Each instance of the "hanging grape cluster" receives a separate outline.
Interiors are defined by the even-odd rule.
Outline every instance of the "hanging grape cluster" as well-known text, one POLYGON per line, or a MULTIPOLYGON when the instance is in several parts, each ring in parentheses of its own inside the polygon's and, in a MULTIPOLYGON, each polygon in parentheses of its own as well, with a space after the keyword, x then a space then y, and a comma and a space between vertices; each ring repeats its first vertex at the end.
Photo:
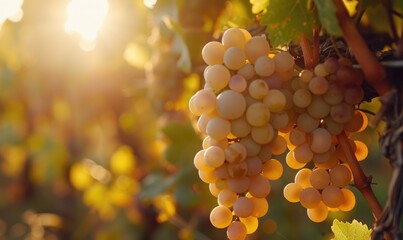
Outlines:
MULTIPOLYGON (((319 222, 327 218, 328 209, 348 211, 356 204, 354 194, 346 188, 352 180, 352 175, 335 136, 343 132, 353 132, 362 131, 367 123, 366 115, 353 107, 363 99, 363 91, 360 86, 363 79, 347 60, 328 59, 311 70, 306 69, 298 72, 294 64, 294 59, 288 52, 272 49, 264 36, 251 36, 248 31, 238 28, 230 28, 224 32, 221 41, 212 41, 206 44, 202 51, 203 60, 208 64, 204 72, 205 86, 190 98, 189 107, 192 114, 198 117, 196 129, 204 136, 203 147, 195 156, 194 164, 197 169, 201 180, 209 185, 211 194, 217 198, 218 205, 211 211, 210 218, 212 224, 217 228, 227 228, 227 235, 230 240, 243 239, 258 228, 258 218, 266 214, 269 208, 267 197, 271 190, 270 182, 281 177, 283 170, 282 164, 276 157, 289 149, 286 159, 287 165, 294 169, 302 169, 296 174, 295 182, 287 185, 284 190, 284 197, 291 202, 300 202, 307 210, 308 216, 312 221, 319 222), (311 168, 304 168, 308 163, 311 168)), ((360 161, 365 158, 365 143, 350 140, 351 145, 360 161)))

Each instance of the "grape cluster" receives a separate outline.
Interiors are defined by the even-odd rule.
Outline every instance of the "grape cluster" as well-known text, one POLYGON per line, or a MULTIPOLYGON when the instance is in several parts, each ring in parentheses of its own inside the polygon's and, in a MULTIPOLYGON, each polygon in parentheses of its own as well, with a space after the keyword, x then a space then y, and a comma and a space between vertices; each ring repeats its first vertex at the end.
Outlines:
MULTIPOLYGON (((293 57, 287 52, 271 49, 265 36, 251 36, 245 29, 231 28, 224 32, 221 42, 213 41, 206 44, 202 51, 202 57, 208 65, 204 72, 205 86, 190 98, 189 108, 193 115, 198 116, 197 129, 204 136, 203 149, 195 155, 194 164, 198 171, 201 180, 209 184, 211 194, 218 198, 218 206, 211 211, 210 218, 212 224, 218 228, 227 228, 227 235, 230 240, 245 238, 247 234, 253 233, 258 228, 258 218, 266 214, 269 206, 266 198, 271 190, 270 181, 280 178, 283 172, 283 165, 272 155, 280 155, 288 149, 286 164, 293 169, 300 169, 295 178, 295 182, 288 184, 284 190, 284 197, 291 202, 300 202, 303 207, 307 208, 308 217, 316 223, 326 220, 329 210, 350 211, 355 205, 355 195, 347 188, 352 180, 352 175, 346 161, 346 157, 337 140, 337 134, 363 131, 368 122, 365 114, 354 107, 363 100, 364 93, 361 87, 363 77, 348 60, 331 58, 311 69, 296 70, 293 57)), ((358 160, 365 160, 368 150, 364 142, 348 140, 358 160)))
MULTIPOLYGON (((355 195, 346 187, 352 182, 352 174, 346 161, 346 157, 337 140, 337 134, 359 132, 366 128, 368 120, 365 114, 354 107, 363 100, 364 94, 361 85, 363 79, 359 72, 353 68, 351 62, 344 59, 338 60, 330 57, 322 64, 318 64, 313 71, 306 69, 301 71, 298 77, 290 81, 288 89, 292 92, 292 99, 294 106, 291 113, 293 126, 285 135, 289 151, 286 157, 287 165, 294 169, 302 169, 295 175, 295 181, 284 188, 284 197, 291 202, 298 202, 307 209, 307 215, 313 222, 321 222, 326 219, 329 211, 349 211, 355 206, 355 195), (314 169, 303 168, 309 163, 313 163, 314 169)), ((360 161, 366 158, 368 150, 364 142, 349 140, 350 146, 355 152, 356 158, 360 161)))
POLYGON ((217 228, 227 228, 227 235, 230 240, 244 239, 246 235, 255 232, 258 226, 258 218, 264 216, 269 208, 267 197, 271 190, 271 181, 281 177, 283 170, 283 165, 272 155, 279 155, 286 151, 287 143, 283 135, 279 134, 279 130, 288 124, 288 116, 284 110, 292 106, 287 106, 286 97, 281 88, 282 82, 292 78, 294 66, 294 59, 290 54, 283 52, 272 54, 268 41, 264 36, 251 36, 246 30, 238 28, 230 28, 224 32, 221 42, 213 41, 206 44, 202 51, 202 57, 208 65, 204 71, 205 86, 191 97, 189 104, 190 111, 198 117, 197 128, 205 137, 203 141, 203 149, 197 153, 194 159, 194 164, 198 170, 201 181, 209 184, 211 193, 217 198, 218 205, 211 211, 210 218, 212 224, 217 228))

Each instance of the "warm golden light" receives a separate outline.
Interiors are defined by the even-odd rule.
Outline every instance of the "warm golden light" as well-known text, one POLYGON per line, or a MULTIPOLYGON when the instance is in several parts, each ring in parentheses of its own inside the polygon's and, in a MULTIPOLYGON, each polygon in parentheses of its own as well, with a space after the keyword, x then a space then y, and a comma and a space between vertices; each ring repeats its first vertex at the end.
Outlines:
POLYGON ((107 14, 109 10, 109 4, 107 0, 71 0, 67 7, 68 18, 65 24, 65 31, 69 33, 79 33, 82 39, 81 46, 83 50, 92 50, 95 46, 94 42, 107 14))
POLYGON ((23 0, 0 0, 0 29, 3 24, 6 20, 10 20, 11 21, 16 22, 20 21, 23 15, 23 13, 21 7, 23 3, 23 0))

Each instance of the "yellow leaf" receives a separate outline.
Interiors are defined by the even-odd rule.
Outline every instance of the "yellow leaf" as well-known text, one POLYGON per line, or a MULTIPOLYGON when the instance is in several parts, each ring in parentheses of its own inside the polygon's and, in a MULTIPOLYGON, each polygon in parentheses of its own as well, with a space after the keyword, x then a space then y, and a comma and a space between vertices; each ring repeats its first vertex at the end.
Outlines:
POLYGON ((335 219, 331 228, 335 236, 332 240, 369 240, 371 239, 371 235, 372 229, 369 229, 367 225, 361 223, 354 219, 352 223, 346 222, 342 222, 336 219, 335 219))

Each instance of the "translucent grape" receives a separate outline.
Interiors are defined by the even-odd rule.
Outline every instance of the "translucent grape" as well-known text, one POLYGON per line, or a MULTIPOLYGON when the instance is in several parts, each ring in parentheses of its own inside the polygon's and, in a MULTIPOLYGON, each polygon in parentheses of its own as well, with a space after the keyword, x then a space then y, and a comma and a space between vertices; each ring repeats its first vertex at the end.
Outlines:
POLYGON ((224 63, 227 68, 231 70, 237 70, 241 68, 245 63, 246 61, 246 57, 244 53, 243 49, 242 49, 238 47, 231 47, 227 49, 224 54, 224 63))
POLYGON ((306 83, 310 82, 310 81, 313 77, 313 72, 307 69, 303 69, 305 70, 302 70, 299 74, 300 79, 304 82, 306 83))
POLYGON ((314 222, 319 223, 325 221, 328 215, 328 207, 321 201, 316 207, 307 209, 307 215, 310 220, 314 222))
MULTIPOLYGON (((260 198, 250 197, 250 198, 254 203, 254 210, 252 214, 252 216, 257 217, 263 217, 268 212, 269 206, 268 202, 266 198, 260 198)), ((248 194, 247 196, 249 197, 248 194)))
POLYGON ((266 56, 269 54, 270 48, 269 44, 265 37, 259 36, 254 36, 246 43, 245 48, 246 55, 248 59, 251 63, 255 63, 258 58, 262 56, 266 56))
POLYGON ((302 191, 302 187, 299 184, 295 183, 289 183, 284 187, 283 194, 286 200, 290 202, 295 203, 300 201, 300 195, 302 191))
POLYGON ((197 121, 197 129, 200 133, 205 134, 206 134, 206 129, 208 122, 213 118, 217 116, 210 114, 204 114, 206 113, 202 114, 201 115, 197 121))
POLYGON ((332 136, 326 129, 322 128, 318 128, 314 130, 313 129, 311 136, 311 138, 310 147, 313 152, 321 154, 327 152, 330 148, 332 144, 332 136))
POLYGON ((326 71, 330 73, 331 74, 337 73, 336 72, 340 66, 338 60, 335 58, 331 57, 329 58, 328 58, 324 61, 323 66, 325 67, 326 71))
POLYGON ((215 146, 211 146, 205 150, 204 155, 205 160, 208 165, 214 168, 216 168, 220 166, 224 163, 225 159, 225 156, 224 151, 222 148, 215 146))
POLYGON ((211 182, 213 183, 209 183, 209 190, 212 196, 217 197, 219 193, 222 190, 220 189, 219 189, 215 183, 216 182, 211 182))
POLYGON ((219 140, 226 139, 227 135, 229 134, 231 129, 231 125, 230 122, 219 117, 213 117, 207 124, 206 129, 206 133, 212 138, 216 140, 219 140))
POLYGON ((354 141, 356 147, 355 151, 355 155, 358 161, 361 161, 366 159, 368 155, 368 148, 365 143, 364 143, 360 141, 354 141))
POLYGON ((266 124, 266 125, 259 127, 252 127, 251 130, 251 136, 254 141, 259 144, 263 144, 261 145, 268 143, 272 141, 274 137, 274 130, 273 128, 270 124, 266 124))
POLYGON ((341 190, 343 194, 343 197, 344 201, 338 206, 339 210, 344 211, 349 211, 353 209, 356 203, 356 199, 354 193, 350 190, 346 188, 342 188, 341 190))
POLYGON ((364 96, 364 90, 359 86, 351 84, 348 85, 344 87, 344 102, 345 102, 351 105, 355 105, 360 103, 363 100, 364 96))
POLYGON ((332 105, 338 104, 342 102, 344 98, 344 88, 341 84, 337 83, 331 83, 328 88, 327 92, 322 96, 325 102, 332 105))
POLYGON ((247 82, 245 78, 241 75, 237 74, 232 76, 228 84, 229 88, 232 90, 240 93, 246 90, 247 86, 247 82))
POLYGON ((343 202, 344 201, 344 197, 342 192, 339 187, 333 186, 335 185, 331 185, 323 189, 322 194, 322 199, 323 201, 328 207, 335 208, 339 207, 343 202))
POLYGON ((210 216, 210 221, 214 227, 221 229, 224 228, 228 227, 231 223, 233 218, 232 213, 230 209, 224 206, 217 206, 211 211, 210 216))
POLYGON ((241 194, 245 192, 249 189, 250 182, 250 178, 245 176, 246 177, 236 178, 230 178, 227 180, 228 188, 233 191, 239 194, 241 194))
POLYGON ((240 143, 245 146, 245 147, 247 150, 247 156, 250 157, 250 156, 254 156, 258 155, 261 150, 262 146, 254 141, 250 135, 246 137, 241 139, 240 143))
POLYGON ((207 69, 204 75, 205 80, 209 87, 216 91, 219 91, 226 87, 231 77, 231 75, 229 71, 225 66, 221 65, 212 65, 207 69))
POLYGON ((214 139, 209 136, 206 136, 203 140, 203 149, 206 149, 211 146, 217 146, 223 149, 224 149, 228 146, 228 142, 227 139, 221 140, 218 141, 214 139))
POLYGON ((275 65, 276 70, 280 72, 286 72, 293 69, 294 63, 294 59, 292 55, 287 52, 278 52, 273 58, 275 65))
POLYGON ((296 184, 300 185, 303 189, 307 188, 312 187, 311 183, 310 182, 310 176, 312 172, 313 171, 307 168, 302 168, 304 169, 299 170, 295 176, 294 181, 296 184))
POLYGON ((313 208, 318 207, 321 201, 321 196, 320 192, 316 189, 312 187, 309 187, 302 190, 300 196, 300 202, 303 207, 308 208, 313 208))
POLYGON ((246 120, 245 116, 243 116, 239 118, 231 121, 231 133, 237 137, 240 138, 246 137, 250 132, 251 131, 251 127, 247 120, 246 120))
POLYGON ((255 232, 257 229, 259 224, 258 219, 259 218, 252 216, 250 216, 246 218, 241 218, 239 219, 245 226, 247 230, 247 234, 251 234, 255 232))
POLYGON ((328 116, 323 120, 323 124, 326 129, 333 135, 337 135, 341 133, 342 132, 344 128, 344 124, 342 123, 335 122, 331 116, 328 116))
POLYGON ((247 230, 245 226, 242 222, 238 221, 234 221, 228 226, 227 231, 227 236, 229 240, 243 240, 245 239, 247 234, 247 230))
POLYGON ((265 81, 264 81, 261 79, 255 79, 257 80, 253 80, 249 85, 248 91, 250 96, 256 99, 262 99, 268 94, 269 90, 268 86, 265 81))
POLYGON ((330 177, 332 185, 334 185, 338 187, 344 187, 348 185, 352 180, 352 176, 350 171, 346 166, 339 164, 330 169, 330 177))
POLYGON ((247 163, 244 161, 240 162, 233 162, 228 164, 227 169, 230 177, 233 178, 239 178, 245 176, 247 173, 247 163))
POLYGON ((209 64, 207 65, 211 65, 222 64, 223 62, 223 58, 225 50, 225 48, 220 42, 216 41, 213 41, 209 42, 203 47, 202 52, 202 57, 205 63, 209 64))
POLYGON ((232 207, 236 200, 237 200, 238 196, 237 194, 229 189, 224 189, 220 191, 217 197, 218 204, 224 206, 228 208, 232 207))
POLYGON ((259 198, 263 198, 267 197, 271 190, 271 185, 268 179, 260 175, 256 175, 258 176, 251 177, 251 180, 250 185, 248 190, 250 194, 254 197, 259 198))
POLYGON ((219 115, 223 118, 229 120, 237 119, 243 115, 246 109, 246 103, 245 99, 243 95, 237 92, 230 90, 225 90, 217 96, 216 108, 219 115))
POLYGON ((344 130, 350 132, 357 132, 361 130, 363 128, 364 124, 364 118, 365 114, 358 110, 356 110, 353 115, 351 119, 346 123, 344 125, 344 130))
POLYGON ((295 148, 293 152, 293 153, 295 160, 301 163, 307 163, 311 161, 313 157, 313 153, 311 149, 307 143, 303 143, 295 148))
POLYGON ((255 72, 254 67, 252 64, 246 63, 248 64, 245 64, 242 68, 238 70, 237 74, 243 76, 246 80, 250 80, 251 79, 255 76, 255 72))
POLYGON ((228 163, 225 163, 220 166, 214 169, 214 173, 218 180, 219 179, 227 179, 229 178, 228 167, 228 163))
POLYGON ((323 118, 329 115, 330 109, 330 105, 325 102, 322 97, 316 96, 312 98, 312 100, 310 105, 308 106, 307 110, 309 114, 313 117, 318 119, 323 118))
POLYGON ((243 144, 241 143, 235 142, 227 147, 224 151, 225 156, 227 161, 230 163, 235 162, 239 162, 245 160, 247 155, 247 150, 243 144))
POLYGON ((287 127, 289 122, 289 116, 286 111, 281 111, 279 112, 272 112, 270 118, 270 123, 274 129, 278 129, 277 130, 287 127))
POLYGON ((302 108, 308 107, 310 104, 312 100, 312 94, 306 89, 299 89, 294 93, 293 98, 293 102, 295 106, 302 108))
POLYGON ((197 152, 194 158, 194 165, 196 168, 197 169, 201 171, 212 171, 213 169, 214 168, 207 164, 204 158, 204 154, 205 150, 199 150, 201 151, 197 152))
POLYGON ((305 142, 306 140, 306 133, 297 128, 293 128, 289 135, 289 139, 292 144, 296 146, 297 146, 305 142))
POLYGON ((247 108, 246 114, 246 118, 249 123, 253 126, 258 127, 266 125, 269 121, 270 119, 270 111, 267 105, 260 102, 258 102, 251 105, 247 108))
POLYGON ((343 103, 340 103, 331 107, 330 114, 334 121, 338 123, 345 123, 349 121, 352 117, 354 113, 354 107, 346 103, 342 102, 343 103))
POLYGON ((272 154, 276 155, 280 155, 286 151, 287 149, 287 143, 283 136, 279 135, 276 136, 269 144, 272 150, 272 154))
POLYGON ((258 175, 262 170, 262 164, 263 166, 261 159, 258 157, 248 157, 245 161, 247 165, 247 176, 251 177, 254 176, 258 175))
POLYGON ((244 48, 244 46, 246 42, 245 35, 242 30, 241 30, 238 28, 229 28, 223 33, 222 40, 222 44, 227 48, 231 47, 235 47, 244 48))
POLYGON ((329 185, 330 183, 330 178, 329 174, 326 170, 318 168, 318 169, 313 170, 310 176, 310 182, 313 187, 317 189, 323 189, 329 185))
POLYGON ((207 171, 202 171, 200 170, 198 171, 199 177, 203 182, 208 183, 212 183, 216 181, 217 179, 217 178, 213 170, 207 171))
POLYGON ((299 169, 303 168, 306 164, 307 163, 302 163, 297 161, 294 157, 294 153, 293 151, 289 151, 286 156, 286 162, 289 167, 293 169, 299 169))
POLYGON ((286 96, 279 90, 275 89, 271 89, 270 91, 269 89, 267 96, 264 97, 263 102, 265 104, 268 106, 271 112, 279 112, 283 110, 286 104, 286 96))
POLYGON ((233 205, 233 209, 236 216, 245 218, 251 216, 253 213, 254 208, 254 204, 252 200, 249 198, 242 196, 238 198, 237 198, 233 205))
POLYGON ((282 176, 283 172, 283 167, 279 160, 274 159, 270 159, 265 162, 262 167, 262 175, 266 178, 270 180, 276 180, 280 178, 282 176))
POLYGON ((256 61, 254 67, 255 67, 255 71, 259 76, 264 77, 270 76, 270 75, 274 73, 275 69, 275 61, 267 56, 260 56, 256 61))
POLYGON ((314 74, 317 76, 321 77, 325 77, 330 73, 325 69, 327 68, 323 65, 325 64, 317 64, 314 69, 314 74))
POLYGON ((309 89, 313 94, 317 95, 321 95, 325 94, 328 90, 329 86, 327 79, 323 77, 317 76, 311 79, 309 83, 309 89))
POLYGON ((280 89, 282 85, 282 80, 279 74, 275 72, 269 76, 262 79, 267 83, 267 84, 269 87, 269 89, 280 89))

